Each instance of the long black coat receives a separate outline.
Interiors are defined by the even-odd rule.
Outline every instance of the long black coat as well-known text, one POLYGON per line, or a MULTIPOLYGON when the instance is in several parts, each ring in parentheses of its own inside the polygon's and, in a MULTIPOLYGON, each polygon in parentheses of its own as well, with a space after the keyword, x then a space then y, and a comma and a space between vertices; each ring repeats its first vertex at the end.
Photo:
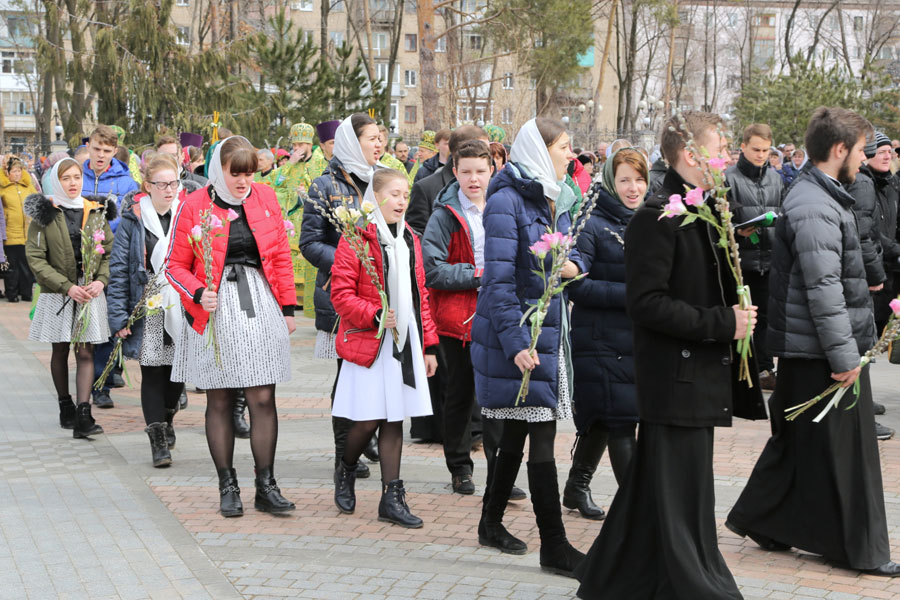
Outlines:
POLYGON ((422 236, 433 211, 434 203, 448 185, 456 181, 453 171, 452 158, 446 164, 431 175, 423 178, 417 178, 411 189, 410 194, 409 206, 406 215, 406 221, 416 233, 422 236))
POLYGON ((608 428, 620 427, 638 422, 637 396, 634 381, 634 350, 632 324, 626 312, 625 271, 625 248, 617 237, 624 239, 625 229, 635 212, 600 188, 595 207, 576 243, 586 269, 586 277, 569 286, 569 298, 574 302, 571 327, 574 375, 574 419, 579 433, 586 433, 596 421, 608 428))
POLYGON ((670 168, 662 186, 635 214, 626 230, 625 241, 627 310, 634 324, 635 370, 640 420, 658 424, 692 427, 730 426, 733 414, 742 418, 767 419, 758 382, 755 361, 751 359, 752 389, 737 380, 738 363, 734 345, 735 319, 731 306, 737 303, 736 286, 711 227, 699 219, 684 227, 680 217, 660 219, 661 209, 671 194, 684 194, 684 180, 670 168))

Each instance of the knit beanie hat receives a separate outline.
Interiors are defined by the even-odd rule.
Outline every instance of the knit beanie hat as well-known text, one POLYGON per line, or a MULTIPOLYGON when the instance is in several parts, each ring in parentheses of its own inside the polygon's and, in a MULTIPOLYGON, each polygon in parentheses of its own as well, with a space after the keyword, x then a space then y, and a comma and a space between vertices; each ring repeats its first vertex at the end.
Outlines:
POLYGON ((876 132, 874 138, 867 143, 864 149, 865 154, 867 158, 874 158, 878 148, 885 145, 891 146, 891 140, 884 133, 876 132))

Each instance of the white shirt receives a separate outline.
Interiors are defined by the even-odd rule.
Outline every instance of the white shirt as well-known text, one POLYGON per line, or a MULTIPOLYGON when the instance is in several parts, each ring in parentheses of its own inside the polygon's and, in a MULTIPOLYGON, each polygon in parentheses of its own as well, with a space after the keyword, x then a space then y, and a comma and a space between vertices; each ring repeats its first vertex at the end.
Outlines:
POLYGON ((458 195, 462 208, 465 213, 472 234, 473 242, 473 249, 476 269, 484 269, 484 242, 485 234, 483 224, 483 211, 470 201, 460 188, 458 195))

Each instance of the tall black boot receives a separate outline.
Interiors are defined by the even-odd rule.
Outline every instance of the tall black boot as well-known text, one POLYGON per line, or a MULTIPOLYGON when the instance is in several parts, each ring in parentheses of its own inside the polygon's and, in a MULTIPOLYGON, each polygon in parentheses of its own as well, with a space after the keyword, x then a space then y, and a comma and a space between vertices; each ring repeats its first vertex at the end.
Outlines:
POLYGON ((235 391, 235 398, 233 410, 234 428, 234 434, 236 438, 246 439, 250 437, 250 425, 245 421, 246 398, 244 389, 240 389, 235 391))
POLYGON ((590 482, 607 444, 608 432, 595 426, 587 434, 578 436, 574 453, 573 460, 563 494, 563 504, 567 509, 577 510, 585 518, 595 520, 602 520, 606 515, 602 508, 598 507, 594 502, 591 495, 590 482))
POLYGON ((378 448, 378 433, 376 431, 369 440, 363 452, 364 456, 370 461, 376 463, 380 461, 380 456, 378 448))
POLYGON ((79 403, 75 409, 75 422, 73 432, 73 438, 87 438, 92 435, 102 434, 103 430, 101 426, 95 422, 92 416, 90 403, 79 403))
POLYGON ((66 396, 58 398, 59 412, 59 419, 60 427, 64 429, 74 429, 76 416, 76 409, 70 394, 66 396))
POLYGON ((173 409, 166 409, 166 414, 165 433, 168 447, 170 450, 175 448, 176 442, 176 437, 173 426, 173 420, 175 415, 179 409, 175 408, 173 409))
POLYGON ((271 513, 283 513, 295 510, 295 504, 287 500, 281 495, 280 490, 276 483, 273 472, 273 468, 270 466, 261 468, 257 467, 255 484, 256 488, 256 493, 254 507, 259 511, 271 513))
POLYGON ((348 514, 353 514, 356 505, 355 488, 355 481, 357 477, 356 470, 353 466, 346 465, 342 459, 338 459, 338 465, 335 470, 334 475, 334 483, 335 487, 334 496, 334 500, 335 504, 341 513, 348 514))
POLYGON ((151 447, 153 466, 157 468, 164 467, 168 467, 172 462, 172 458, 168 446, 166 438, 166 423, 151 423, 143 430, 148 434, 151 447))
POLYGON ((623 437, 610 437, 608 444, 608 453, 617 483, 621 486, 627 474, 636 446, 636 438, 632 435, 623 437))
POLYGON ((497 548, 506 554, 522 555, 527 552, 527 545, 509 533, 503 525, 502 520, 513 485, 523 457, 523 453, 511 453, 498 450, 495 455, 494 460, 488 464, 488 479, 490 483, 484 494, 482 513, 478 528, 478 540, 481 545, 497 548))
POLYGON ((231 468, 218 469, 220 500, 220 512, 225 517, 239 517, 243 515, 243 507, 235 469, 231 468))
POLYGON ((383 483, 383 492, 378 510, 378 520, 384 522, 390 522, 408 528, 419 528, 423 527, 423 520, 412 514, 405 500, 405 491, 402 480, 393 480, 387 483, 383 483))
MULTIPOLYGON (((335 447, 335 470, 339 467, 340 461, 344 454, 348 432, 353 423, 352 420, 341 417, 336 417, 332 416, 332 424, 335 447)), ((359 460, 356 466, 356 477, 361 479, 370 478, 370 469, 363 461, 359 460)))
POLYGON ((541 540, 540 557, 540 565, 543 570, 573 578, 573 570, 584 560, 585 555, 576 549, 568 542, 562 519, 556 465, 554 461, 538 463, 529 462, 527 468, 532 501, 541 540))

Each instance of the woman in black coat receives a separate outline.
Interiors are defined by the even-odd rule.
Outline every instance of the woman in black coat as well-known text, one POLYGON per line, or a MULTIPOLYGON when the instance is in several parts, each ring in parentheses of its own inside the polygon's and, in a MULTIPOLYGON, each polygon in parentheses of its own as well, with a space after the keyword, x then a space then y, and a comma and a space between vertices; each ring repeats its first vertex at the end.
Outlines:
POLYGON ((632 323, 626 312, 624 234, 626 226, 646 194, 648 183, 648 166, 642 155, 634 149, 624 147, 612 155, 604 167, 601 181, 594 184, 597 195, 596 204, 577 243, 585 264, 587 276, 571 286, 574 381, 574 417, 578 434, 573 460, 563 495, 563 506, 579 511, 583 517, 598 520, 605 517, 604 511, 593 503, 589 485, 602 455, 607 445, 616 481, 621 483, 630 461, 636 441, 635 434, 638 416, 634 377, 632 323))

